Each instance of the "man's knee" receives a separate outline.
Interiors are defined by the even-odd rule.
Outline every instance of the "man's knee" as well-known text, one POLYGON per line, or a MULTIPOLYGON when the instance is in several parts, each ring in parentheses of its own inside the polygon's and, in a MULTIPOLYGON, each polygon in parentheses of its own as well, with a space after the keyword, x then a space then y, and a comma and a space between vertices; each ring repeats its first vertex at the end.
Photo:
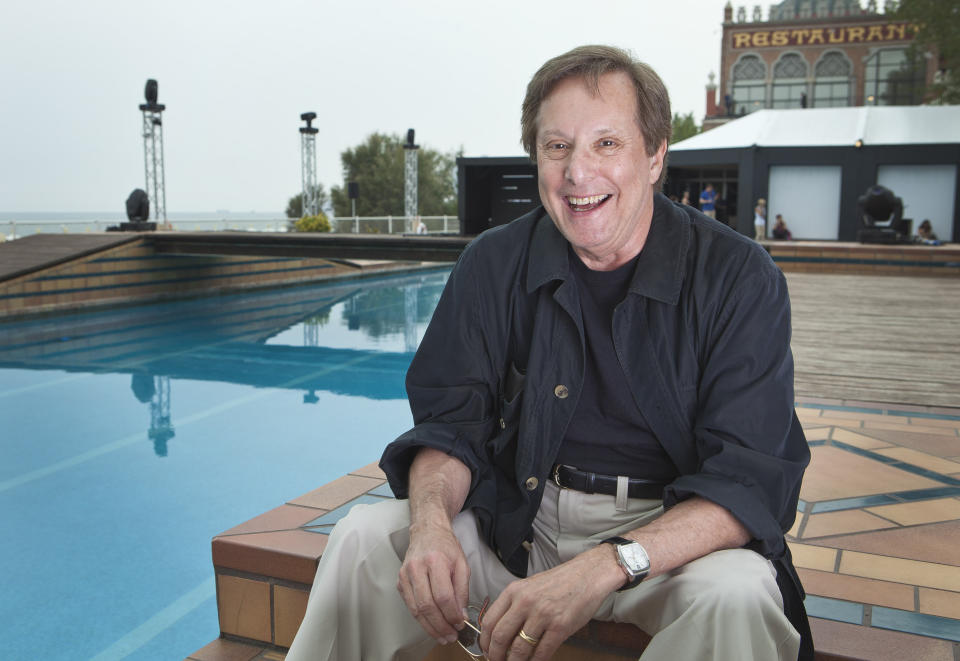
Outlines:
POLYGON ((336 525, 331 534, 331 541, 324 555, 337 552, 358 553, 360 558, 369 550, 388 540, 402 558, 408 544, 409 512, 408 500, 400 500, 386 499, 374 504, 359 504, 354 506, 336 525))
POLYGON ((782 610, 782 599, 776 581, 775 571, 770 562, 755 552, 743 549, 732 549, 712 553, 683 567, 671 581, 671 589, 675 591, 674 598, 678 607, 682 609, 692 607, 714 609, 737 612, 743 612, 772 607, 782 610))

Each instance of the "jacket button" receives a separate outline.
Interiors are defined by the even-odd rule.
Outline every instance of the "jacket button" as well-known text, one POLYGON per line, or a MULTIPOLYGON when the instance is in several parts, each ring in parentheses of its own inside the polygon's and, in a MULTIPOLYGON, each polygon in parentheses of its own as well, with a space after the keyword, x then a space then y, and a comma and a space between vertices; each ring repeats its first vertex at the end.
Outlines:
POLYGON ((525 485, 528 490, 532 491, 536 489, 539 483, 538 478, 531 476, 525 481, 525 485))
POLYGON ((568 397, 569 393, 568 389, 565 385, 562 384, 555 386, 554 393, 557 398, 564 399, 568 397))
POLYGON ((505 429, 506 427, 504 419, 501 417, 499 420, 499 422, 501 429, 505 429))

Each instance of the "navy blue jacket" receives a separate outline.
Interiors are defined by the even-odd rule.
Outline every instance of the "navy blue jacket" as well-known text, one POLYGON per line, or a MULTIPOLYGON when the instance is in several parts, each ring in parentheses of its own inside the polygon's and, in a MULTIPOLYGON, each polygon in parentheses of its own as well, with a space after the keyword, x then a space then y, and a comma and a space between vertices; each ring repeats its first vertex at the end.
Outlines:
MULTIPOLYGON (((751 533, 750 548, 781 563, 800 591, 783 536, 795 520, 801 478, 811 455, 794 409, 790 308, 785 278, 761 246, 691 208, 676 204, 657 194, 651 227, 625 300, 616 307, 613 320, 614 344, 636 405, 681 474, 664 492, 665 507, 697 494, 728 509, 751 533)), ((406 384, 415 426, 386 447, 381 464, 397 497, 407 497, 409 466, 419 447, 437 448, 459 459, 471 470, 472 484, 464 507, 475 510, 483 537, 515 575, 525 576, 527 555, 522 542, 532 539, 531 525, 569 420, 575 409, 584 371, 584 339, 576 284, 571 280, 568 245, 542 207, 510 223, 485 232, 468 246, 451 274, 430 325, 407 374, 406 384)))

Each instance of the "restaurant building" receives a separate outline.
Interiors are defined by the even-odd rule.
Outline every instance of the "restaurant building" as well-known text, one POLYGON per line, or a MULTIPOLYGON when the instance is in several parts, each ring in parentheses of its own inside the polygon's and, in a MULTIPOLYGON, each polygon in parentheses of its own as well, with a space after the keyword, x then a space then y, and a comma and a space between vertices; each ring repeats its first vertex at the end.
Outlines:
POLYGON ((863 8, 858 0, 785 0, 770 7, 764 21, 761 6, 754 6, 748 19, 746 6, 735 9, 729 2, 724 10, 719 86, 708 85, 704 131, 734 118, 763 109, 816 108, 880 105, 917 105, 923 102, 924 89, 937 73, 938 63, 935 54, 927 52, 910 53, 914 38, 914 27, 878 11, 876 3, 872 0, 863 8))

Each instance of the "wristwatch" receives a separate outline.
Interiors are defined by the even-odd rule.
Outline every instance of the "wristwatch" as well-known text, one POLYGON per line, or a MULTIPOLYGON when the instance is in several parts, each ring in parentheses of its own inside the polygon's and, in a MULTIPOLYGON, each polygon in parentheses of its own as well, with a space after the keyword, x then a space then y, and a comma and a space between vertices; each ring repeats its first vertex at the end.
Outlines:
POLYGON ((636 586, 648 575, 650 568, 650 562, 646 550, 637 542, 616 536, 605 539, 600 543, 609 543, 616 547, 618 562, 628 576, 628 582, 617 591, 622 591, 636 586))

